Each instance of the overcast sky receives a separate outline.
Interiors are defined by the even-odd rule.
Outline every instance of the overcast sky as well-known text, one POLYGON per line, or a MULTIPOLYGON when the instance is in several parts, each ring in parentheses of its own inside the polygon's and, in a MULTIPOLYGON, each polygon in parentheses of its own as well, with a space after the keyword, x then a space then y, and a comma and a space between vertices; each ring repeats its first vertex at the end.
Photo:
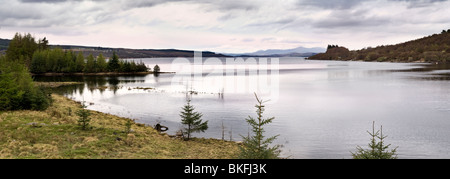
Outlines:
POLYGON ((387 44, 394 44, 441 32, 444 29, 450 29, 450 2, 446 0, 294 0, 70 0, 0 0, 0 38, 12 38, 15 32, 29 32, 37 38, 47 37, 51 44, 63 44, 135 48, 152 48, 161 49, 172 48, 194 50, 206 50, 231 53, 248 52, 267 49, 286 49, 300 47, 324 47, 328 44, 336 44, 354 49, 387 44))

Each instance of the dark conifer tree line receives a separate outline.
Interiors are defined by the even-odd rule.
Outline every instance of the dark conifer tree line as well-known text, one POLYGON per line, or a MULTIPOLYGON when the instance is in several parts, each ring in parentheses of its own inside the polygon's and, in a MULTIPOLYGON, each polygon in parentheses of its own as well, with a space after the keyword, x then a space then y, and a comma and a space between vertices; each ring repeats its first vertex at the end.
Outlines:
POLYGON ((37 87, 34 83, 30 72, 37 74, 50 72, 57 73, 88 73, 111 72, 145 72, 149 70, 143 62, 138 63, 131 61, 121 60, 115 53, 109 61, 101 53, 97 58, 90 54, 87 58, 80 52, 76 52, 69 50, 63 50, 59 48, 49 49, 49 41, 45 38, 37 40, 30 34, 23 34, 16 33, 14 37, 10 42, 5 55, 0 56, 0 111, 11 110, 45 110, 50 106, 51 102, 50 94, 37 87))
POLYGON ((113 56, 108 62, 101 53, 98 57, 94 57, 91 53, 86 59, 81 52, 65 51, 56 47, 55 49, 39 50, 35 51, 32 57, 30 68, 30 72, 37 74, 50 72, 59 73, 88 73, 111 72, 146 72, 148 69, 146 65, 142 62, 137 63, 133 61, 121 60, 114 52, 113 56))
POLYGON ((133 61, 121 60, 115 52, 109 61, 101 53, 98 57, 94 57, 91 53, 86 59, 82 52, 77 52, 70 50, 63 50, 60 48, 49 49, 49 42, 46 38, 40 39, 36 42, 35 38, 30 34, 26 34, 24 35, 17 33, 10 43, 6 53, 7 59, 20 61, 23 64, 33 73, 37 74, 50 72, 57 73, 87 73, 110 72, 146 72, 148 69, 144 63, 142 62, 137 63, 133 61))

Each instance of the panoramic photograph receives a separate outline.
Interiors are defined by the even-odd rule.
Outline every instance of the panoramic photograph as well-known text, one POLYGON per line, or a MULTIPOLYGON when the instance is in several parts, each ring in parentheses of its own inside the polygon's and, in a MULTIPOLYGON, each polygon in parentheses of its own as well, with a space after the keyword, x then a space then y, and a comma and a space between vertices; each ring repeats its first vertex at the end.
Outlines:
MULTIPOLYGON (((0 0, 0 133, 0 159, 445 159, 450 159, 450 9, 450 0, 273 0, 166 0, 0 0)), ((207 173, 213 176, 226 170, 218 166, 198 166, 193 162, 181 167, 180 171, 189 174, 207 173)), ((229 164, 226 173, 271 173, 265 164, 246 164, 233 169, 229 164)))

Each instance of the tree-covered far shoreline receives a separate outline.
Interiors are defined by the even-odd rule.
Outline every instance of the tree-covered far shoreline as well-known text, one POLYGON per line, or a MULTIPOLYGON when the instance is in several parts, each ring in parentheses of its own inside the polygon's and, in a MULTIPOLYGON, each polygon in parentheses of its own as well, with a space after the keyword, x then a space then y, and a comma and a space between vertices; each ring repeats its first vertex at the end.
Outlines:
POLYGON ((147 66, 142 62, 137 63, 133 61, 122 60, 114 53, 112 58, 108 60, 101 54, 95 58, 91 53, 86 59, 81 52, 76 53, 70 50, 64 50, 57 48, 54 49, 50 49, 37 51, 33 54, 33 56, 30 67, 30 72, 34 74, 51 73, 93 73, 116 72, 147 72, 148 70, 147 66))
POLYGON ((122 60, 114 53, 111 59, 108 60, 101 54, 95 58, 91 53, 86 59, 81 52, 76 53, 70 50, 63 50, 59 48, 54 49, 40 50, 34 52, 31 62, 30 68, 30 72, 35 74, 50 73, 93 73, 116 72, 147 72, 148 70, 147 66, 142 62, 137 63, 134 61, 122 60))
POLYGON ((53 73, 93 73, 116 72, 128 73, 137 72, 146 72, 149 70, 146 65, 142 62, 129 61, 120 59, 118 55, 114 52, 110 59, 105 58, 101 53, 97 56, 93 56, 91 52, 87 57, 81 51, 77 52, 73 50, 65 50, 58 47, 50 48, 49 41, 45 38, 37 40, 30 34, 24 34, 16 33, 14 37, 9 44, 6 54, 7 59, 11 61, 18 61, 26 66, 32 74, 53 73))

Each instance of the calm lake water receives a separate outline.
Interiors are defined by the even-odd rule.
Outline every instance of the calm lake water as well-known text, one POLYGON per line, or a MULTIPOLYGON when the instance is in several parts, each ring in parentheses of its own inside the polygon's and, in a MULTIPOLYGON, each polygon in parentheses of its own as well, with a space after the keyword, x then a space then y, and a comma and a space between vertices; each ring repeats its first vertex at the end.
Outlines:
POLYGON ((392 147, 398 146, 398 158, 450 158, 450 83, 449 79, 450 68, 420 64, 353 62, 319 61, 311 61, 300 58, 281 58, 277 67, 274 60, 268 60, 268 71, 255 72, 244 68, 261 68, 261 66, 243 65, 224 66, 226 60, 200 65, 185 64, 176 66, 172 64, 173 59, 139 59, 152 67, 157 63, 163 71, 175 71, 180 73, 174 74, 162 74, 157 77, 152 75, 142 76, 96 77, 36 77, 37 81, 84 81, 85 85, 68 86, 59 88, 65 95, 78 101, 86 101, 90 109, 135 119, 139 122, 152 125, 159 123, 169 127, 168 134, 173 134, 181 128, 179 113, 189 96, 197 111, 204 113, 203 119, 209 121, 209 129, 204 133, 193 134, 197 137, 222 138, 222 123, 225 128, 225 140, 242 141, 241 135, 247 136, 250 129, 245 120, 249 115, 256 117, 255 99, 253 92, 257 91, 264 100, 271 100, 266 106, 265 117, 275 117, 274 122, 266 127, 267 136, 280 135, 275 143, 283 145, 282 152, 283 157, 298 158, 351 158, 351 151, 355 151, 357 145, 365 148, 371 139, 366 131, 372 130, 372 122, 376 121, 376 128, 383 126, 383 134, 389 135, 385 142, 392 144, 392 147), (182 70, 201 67, 202 71, 194 70, 193 75, 183 75, 182 70), (234 69, 243 69, 244 73, 235 72, 234 69), (234 73, 227 73, 231 68, 234 73), (181 83, 173 78, 181 79, 181 83), (252 83, 256 80, 262 83, 252 83))

